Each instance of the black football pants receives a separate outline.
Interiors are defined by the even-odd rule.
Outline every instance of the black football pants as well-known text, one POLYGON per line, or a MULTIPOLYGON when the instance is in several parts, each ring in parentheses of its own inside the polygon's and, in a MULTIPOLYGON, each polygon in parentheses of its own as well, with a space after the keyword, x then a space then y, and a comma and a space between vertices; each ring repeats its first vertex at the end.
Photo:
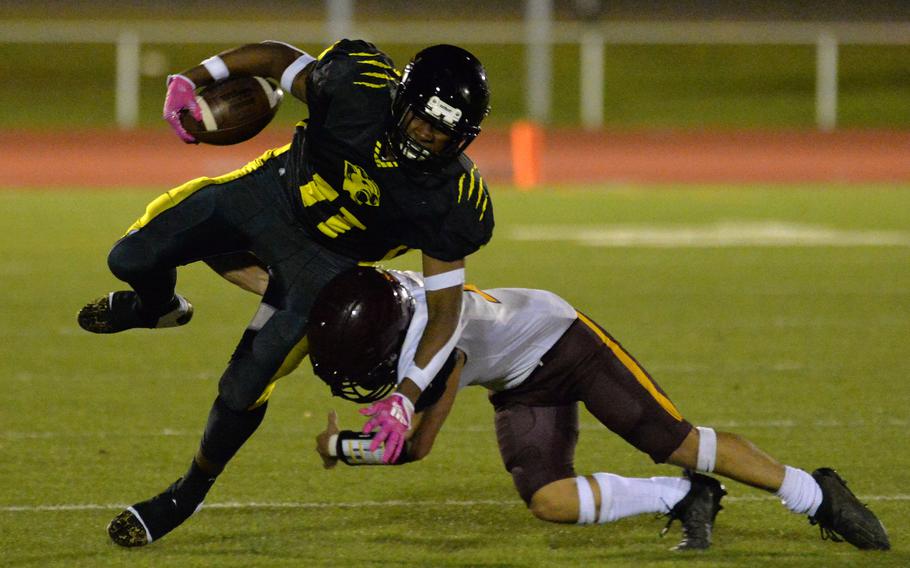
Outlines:
POLYGON ((173 297, 176 281, 176 268, 215 255, 236 251, 251 251, 270 268, 270 281, 257 316, 243 335, 219 383, 219 396, 226 408, 239 413, 250 409, 273 379, 286 357, 303 337, 310 308, 315 295, 334 275, 356 264, 355 260, 330 251, 312 241, 295 219, 289 198, 284 189, 283 167, 286 154, 267 155, 242 170, 217 178, 202 178, 175 189, 153 202, 134 230, 115 244, 107 260, 114 275, 130 284, 138 295, 144 312, 155 317, 166 310, 173 297))

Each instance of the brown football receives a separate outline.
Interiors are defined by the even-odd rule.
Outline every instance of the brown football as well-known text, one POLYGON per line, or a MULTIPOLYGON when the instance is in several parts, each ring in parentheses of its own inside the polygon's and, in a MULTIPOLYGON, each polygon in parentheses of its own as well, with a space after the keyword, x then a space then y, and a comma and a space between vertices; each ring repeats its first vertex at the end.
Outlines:
POLYGON ((240 143, 251 138, 260 132, 275 116, 283 96, 283 91, 262 77, 231 77, 202 88, 195 97, 202 113, 202 122, 197 122, 187 110, 181 114, 181 123, 190 135, 200 142, 215 145, 228 145, 240 143))

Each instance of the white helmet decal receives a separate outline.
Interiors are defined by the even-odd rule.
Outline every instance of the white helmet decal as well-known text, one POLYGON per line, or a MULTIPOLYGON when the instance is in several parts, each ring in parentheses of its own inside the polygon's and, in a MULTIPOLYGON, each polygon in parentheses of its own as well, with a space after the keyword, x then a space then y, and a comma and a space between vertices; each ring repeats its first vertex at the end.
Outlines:
POLYGON ((424 111, 429 115, 441 119, 444 124, 449 127, 454 127, 458 122, 463 114, 461 110, 446 103, 434 95, 428 100, 424 111))

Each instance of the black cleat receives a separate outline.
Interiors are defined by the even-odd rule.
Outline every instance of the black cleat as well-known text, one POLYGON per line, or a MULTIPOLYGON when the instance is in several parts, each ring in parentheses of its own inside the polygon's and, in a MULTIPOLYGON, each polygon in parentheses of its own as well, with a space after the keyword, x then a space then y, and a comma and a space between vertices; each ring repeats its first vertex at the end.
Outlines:
POLYGON ((152 542, 149 534, 141 520, 137 517, 132 506, 120 513, 111 520, 107 528, 108 533, 111 539, 114 543, 124 547, 134 547, 143 546, 152 542))
POLYGON ((691 482, 691 488, 684 498, 673 507, 667 515, 669 519, 667 524, 661 532, 661 537, 668 531, 673 521, 680 520, 682 525, 683 539, 670 550, 680 551, 691 550, 703 550, 710 547, 714 521, 717 514, 722 508, 720 501, 727 492, 719 481, 711 477, 686 470, 684 474, 691 482))
POLYGON ((116 291, 102 297, 98 298, 82 307, 76 316, 80 326, 87 331, 94 333, 105 334, 115 333, 134 328, 160 328, 181 326, 189 322, 193 315, 193 305, 180 295, 175 295, 172 309, 158 318, 148 318, 139 313, 137 306, 137 294, 132 291, 116 291))
POLYGON ((137 547, 146 545, 161 538, 179 526, 202 507, 205 492, 181 491, 181 478, 157 496, 127 508, 112 519, 107 528, 108 534, 114 543, 124 547, 137 547))
POLYGON ((819 525, 822 538, 836 542, 846 541, 860 549, 890 550, 890 542, 886 531, 880 520, 848 489, 845 481, 831 468, 819 468, 811 474, 822 489, 822 502, 815 515, 809 517, 810 524, 819 525))

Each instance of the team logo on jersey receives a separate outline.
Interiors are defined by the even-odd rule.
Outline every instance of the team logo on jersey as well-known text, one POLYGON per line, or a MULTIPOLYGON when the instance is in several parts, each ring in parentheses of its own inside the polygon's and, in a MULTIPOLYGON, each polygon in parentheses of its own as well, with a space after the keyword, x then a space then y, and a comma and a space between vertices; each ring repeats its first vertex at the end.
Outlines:
POLYGON ((380 192, 378 184, 369 177, 363 168, 362 168, 345 160, 345 167, 343 183, 343 190, 347 192, 353 201, 361 205, 378 207, 380 203, 380 192))

